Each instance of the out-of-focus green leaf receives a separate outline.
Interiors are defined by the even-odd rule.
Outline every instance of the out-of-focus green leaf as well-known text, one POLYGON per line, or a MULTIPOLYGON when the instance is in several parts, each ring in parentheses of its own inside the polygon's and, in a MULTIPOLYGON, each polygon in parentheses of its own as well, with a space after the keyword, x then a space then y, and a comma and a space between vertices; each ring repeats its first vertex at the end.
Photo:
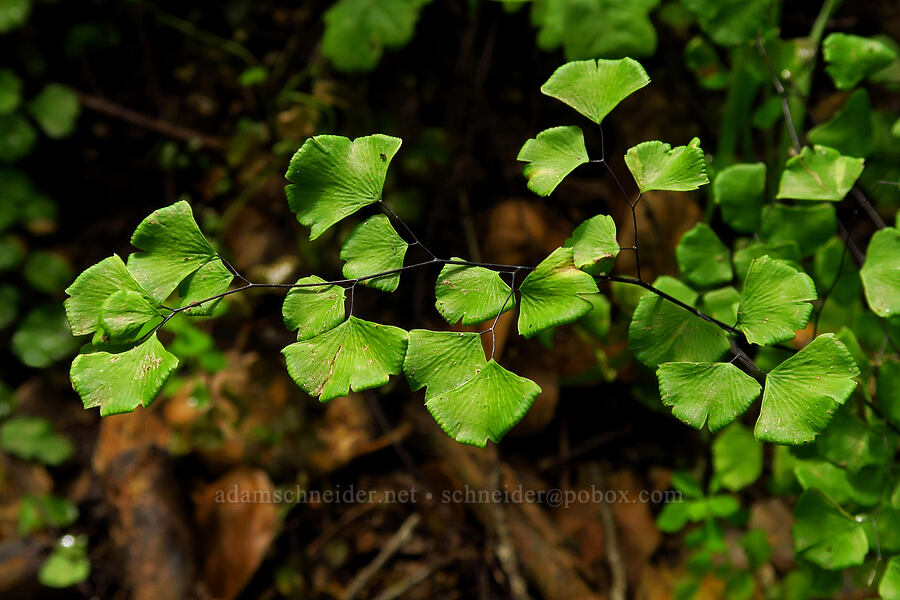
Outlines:
POLYGON ((872 125, 871 104, 867 90, 861 89, 854 92, 840 110, 827 121, 816 126, 808 132, 807 137, 811 143, 836 149, 841 154, 854 157, 866 157, 871 153, 874 147, 872 125))
POLYGON ((835 208, 830 204, 818 204, 807 206, 790 206, 775 202, 763 208, 760 236, 763 241, 769 244, 796 243, 802 256, 809 256, 836 234, 837 224, 835 208))
POLYGON ((46 135, 52 138, 61 138, 70 135, 75 128, 81 107, 77 95, 69 88, 59 84, 47 84, 39 94, 28 103, 28 112, 35 120, 46 135))
POLYGON ((20 105, 22 98, 22 83, 18 76, 11 69, 0 69, 0 114, 8 114, 16 110, 20 105))
POLYGON ((862 564, 869 547, 863 526, 840 508, 815 491, 806 491, 799 499, 794 510, 795 522, 793 528, 795 551, 804 558, 825 569, 839 569, 862 564))
POLYGON ((59 541, 54 550, 42 565, 38 572, 38 579, 42 585, 55 588, 63 588, 71 586, 86 580, 90 574, 91 568, 90 561, 87 555, 87 536, 79 536, 65 535, 59 541))
POLYGON ((39 496, 27 494, 21 498, 18 516, 18 535, 25 536, 44 528, 62 528, 67 527, 76 521, 79 513, 76 505, 66 498, 52 495, 39 496))
POLYGON ((12 352, 25 364, 31 367, 42 368, 72 355, 79 348, 79 342, 71 335, 64 310, 60 305, 55 303, 40 306, 34 309, 23 318, 12 337, 11 344, 12 352))
POLYGON ((766 167, 764 163, 743 163, 728 166, 717 173, 713 183, 713 195, 716 203, 720 208, 723 220, 734 230, 744 233, 753 233, 759 228, 762 207, 765 197, 766 167))
POLYGON ((25 117, 17 113, 0 115, 0 162, 13 162, 28 155, 33 148, 37 141, 37 133, 34 128, 25 117))
POLYGON ((52 466, 58 465, 66 461, 73 454, 73 446, 68 439, 54 432, 50 423, 41 417, 15 416, 7 420, 0 425, 0 448, 25 460, 34 460, 52 466))
POLYGON ((828 35, 821 46, 826 64, 825 70, 831 77, 838 89, 850 89, 865 78, 891 64, 897 57, 897 53, 887 45, 876 39, 836 32, 828 35))
POLYGON ((683 0, 685 7, 696 16, 702 29, 718 44, 724 46, 736 46, 755 38, 758 33, 765 28, 770 1, 766 0, 683 0))
POLYGON ((24 266, 24 275, 29 284, 36 289, 47 294, 54 294, 63 290, 74 279, 74 274, 67 260, 58 254, 42 250, 38 250, 29 254, 24 266))
POLYGON ((0 34, 5 33, 21 26, 27 22, 31 10, 32 0, 0 0, 0 34))
POLYGON ((733 277, 730 252, 710 227, 704 223, 699 223, 690 230, 684 234, 676 248, 676 257, 681 273, 688 281, 696 286, 705 287, 728 283, 733 277))

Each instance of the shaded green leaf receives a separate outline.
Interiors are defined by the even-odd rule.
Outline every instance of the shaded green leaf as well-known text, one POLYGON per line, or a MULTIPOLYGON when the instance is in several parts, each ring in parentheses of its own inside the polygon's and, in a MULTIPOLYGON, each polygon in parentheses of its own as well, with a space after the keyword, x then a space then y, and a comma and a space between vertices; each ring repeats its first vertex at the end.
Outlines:
POLYGON ((32 310, 22 319, 12 337, 10 347, 13 353, 27 366, 38 368, 44 368, 75 353, 80 344, 71 334, 63 308, 57 302, 39 306, 32 310))
POLYGON ((363 207, 380 201, 384 182, 389 164, 402 143, 401 139, 381 134, 376 134, 352 140, 343 136, 322 135, 309 138, 293 156, 285 177, 293 184, 286 187, 288 203, 300 223, 311 228, 310 240, 314 240, 336 223, 363 207))
POLYGON ((640 361, 649 366, 654 366, 666 362, 714 362, 731 346, 726 332, 716 325, 654 294, 647 294, 640 301, 634 312, 629 328, 629 347, 640 361))
POLYGON ((601 57, 610 58, 626 56, 648 56, 654 53, 657 41, 656 32, 648 13, 659 4, 659 0, 533 0, 532 5, 532 22, 540 28, 537 39, 538 46, 549 52, 562 45, 567 61, 601 57))
MULTIPOLYGON (((888 419, 895 423, 900 423, 900 361, 892 360, 885 360, 878 370, 876 382, 877 382, 877 391, 878 405, 885 413, 888 419)), ((900 508, 900 502, 898 502, 898 508, 900 508)))
POLYGON ((727 87, 730 79, 728 70, 721 62, 715 48, 704 37, 696 36, 688 41, 684 48, 685 63, 694 74, 701 86, 707 89, 719 90, 727 87))
POLYGON ((890 317, 900 313, 900 231, 896 228, 885 228, 875 233, 870 240, 865 261, 860 271, 860 275, 868 304, 875 313, 882 317, 890 317))
POLYGON ((72 281, 74 274, 68 261, 57 253, 42 250, 38 250, 30 253, 25 263, 23 272, 27 281, 33 288, 46 294, 55 294, 61 291, 72 281))
POLYGON ((163 347, 155 333, 139 345, 121 353, 97 352, 77 356, 71 365, 70 376, 74 388, 81 398, 85 409, 99 407, 101 416, 130 412, 139 406, 148 407, 157 396, 165 382, 179 364, 178 358, 163 347))
POLYGON ((796 242, 790 241, 788 242, 762 243, 755 243, 735 251, 733 258, 735 272, 740 280, 744 280, 751 264, 755 258, 766 256, 784 261, 799 269, 802 258, 796 242))
POLYGON ((796 331, 806 326, 813 308, 809 302, 816 299, 815 285, 809 276, 783 261, 764 256, 754 260, 749 269, 742 289, 738 315, 737 327, 743 332, 749 342, 761 345, 773 344, 794 338, 796 331))
POLYGON ((865 78, 890 65, 897 57, 896 52, 884 43, 876 39, 836 32, 828 35, 824 40, 822 46, 823 56, 826 63, 825 70, 831 77, 838 89, 850 89, 865 78))
POLYGON ((351 391, 361 391, 387 384, 390 375, 401 374, 407 343, 407 332, 399 328, 370 322, 350 316, 346 321, 322 334, 287 346, 282 352, 286 358, 288 371, 295 383, 310 396, 317 396, 322 402, 346 395, 351 391))
POLYGON ((817 145, 812 148, 804 147, 800 154, 789 159, 781 176, 777 198, 782 199, 838 201, 842 200, 850 190, 863 171, 864 159, 841 155, 836 149, 817 145))
POLYGON ((759 395, 761 390, 759 383, 730 363, 669 362, 660 364, 657 373, 661 398, 664 405, 673 407, 673 415, 685 423, 700 430, 708 419, 710 431, 715 432, 736 420, 753 402, 759 395))
POLYGON ((699 223, 690 230, 684 234, 676 248, 676 258, 682 275, 693 285, 704 287, 727 283, 732 279, 731 255, 728 249, 709 226, 704 223, 699 223))
MULTIPOLYGON (((516 303, 515 296, 510 294, 510 287, 503 280, 498 272, 486 268, 452 264, 444 265, 438 276, 435 288, 435 307, 448 323, 453 325, 461 321, 462 325, 468 326, 496 318, 501 311, 505 312, 513 308, 516 303)), ((453 258, 454 262, 463 259, 453 258)))
POLYGON ((558 68, 541 88, 543 94, 560 100, 591 120, 598 124, 625 98, 648 84, 650 80, 642 66, 630 57, 616 60, 586 60, 570 62, 558 68))
POLYGON ((610 271, 620 250, 616 237, 616 228, 614 220, 609 215, 599 215, 582 222, 573 232, 572 237, 567 240, 563 246, 574 248, 573 261, 576 267, 592 275, 605 275, 610 271))
POLYGON ((8 114, 16 110, 20 105, 22 98, 22 90, 23 86, 21 81, 14 71, 7 69, 0 69, 0 114, 8 114))
POLYGON ((836 409, 846 401, 856 387, 859 370, 847 348, 832 334, 822 334, 799 352, 786 360, 769 373, 766 380, 760 414, 755 430, 757 439, 779 444, 798 445, 810 442, 828 426, 836 409))
POLYGON ((794 509, 795 522, 793 528, 795 550, 800 556, 825 569, 839 569, 862 564, 869 547, 864 530, 863 525, 819 493, 809 490, 801 495, 794 509))
POLYGON ((19 291, 15 286, 3 284, 0 287, 0 329, 4 329, 15 321, 18 314, 18 310, 20 299, 19 291))
POLYGON ((873 140, 871 104, 868 93, 864 88, 854 92, 840 110, 827 121, 816 126, 808 132, 807 137, 811 143, 836 149, 840 154, 856 157, 867 157, 872 151, 874 146, 873 140))
POLYGON ((779 203, 764 206, 760 232, 760 236, 765 243, 770 244, 796 243, 802 256, 809 256, 834 236, 837 230, 835 207, 830 204, 819 204, 808 206, 790 206, 779 203))
POLYGON ((724 46, 735 46, 755 38, 758 32, 764 29, 768 19, 769 0, 684 0, 684 6, 696 16, 702 29, 718 44, 724 46))
MULTIPOLYGON (((376 215, 357 225, 346 238, 340 252, 340 258, 346 262, 343 267, 343 275, 347 280, 401 268, 403 264, 408 245, 396 232, 385 214, 376 215)), ((400 272, 361 281, 362 285, 390 293, 397 289, 400 279, 400 272)))
MULTIPOLYGON (((345 291, 343 287, 336 285, 323 285, 311 287, 296 287, 291 289, 286 296, 283 306, 283 316, 286 327, 290 330, 298 330, 298 341, 308 340, 326 332, 336 327, 345 321, 345 291)), ((317 276, 309 276, 298 280, 295 284, 306 285, 314 283, 324 283, 323 279, 317 276)))
POLYGON ((730 165, 717 173, 713 183, 713 195, 716 203, 720 208, 723 220, 734 230, 744 233, 753 233, 758 229, 761 216, 761 210, 765 197, 766 167, 764 163, 746 163, 730 165))
POLYGON ((190 205, 184 200, 154 211, 137 226, 130 243, 144 252, 132 253, 128 258, 128 269, 136 281, 158 302, 163 302, 185 278, 210 261, 217 258, 217 254, 203 235, 194 219, 190 205))
POLYGON ((45 419, 37 417, 23 416, 15 416, 0 424, 0 448, 24 460, 34 460, 50 466, 57 466, 70 458, 73 452, 73 446, 68 439, 54 432, 52 425, 45 419))
POLYGON ((527 140, 517 156, 517 160, 529 163, 524 168, 523 172, 528 180, 528 189, 541 196, 548 196, 568 174, 580 165, 589 162, 582 131, 578 126, 561 126, 541 131, 536 138, 527 140))
POLYGON ((558 248, 536 267, 525 279, 519 287, 521 302, 518 323, 518 332, 528 339, 543 330, 573 322, 589 312, 594 306, 582 296, 598 293, 596 284, 591 276, 577 268, 573 263, 574 250, 570 248, 558 248))
POLYGON ((338 0, 324 14, 325 29, 321 42, 322 53, 340 70, 347 72, 372 70, 376 67, 384 49, 402 47, 412 38, 420 8, 431 0, 338 0))
POLYGON ((81 107, 77 95, 69 88, 59 84, 51 83, 44 87, 42 91, 28 103, 28 111, 46 135, 52 138, 61 138, 70 135, 75 128, 81 107))
POLYGON ((673 149, 670 145, 659 141, 644 142, 628 150, 625 156, 625 161, 642 193, 652 190, 687 191, 697 189, 702 185, 709 183, 707 175, 705 158, 698 138, 693 138, 687 146, 680 146, 673 149))
POLYGON ((817 251, 814 258, 814 271, 818 288, 822 290, 830 290, 829 297, 842 304, 848 304, 859 298, 861 291, 861 281, 859 275, 859 270, 844 242, 835 236, 817 251))
POLYGON ((755 439, 751 430, 739 423, 734 423, 717 435, 712 444, 712 453, 714 472, 711 484, 711 490, 716 491, 723 488, 735 492, 755 482, 762 473, 763 461, 763 445, 755 439))
POLYGON ((740 301, 740 293, 734 288, 730 286, 711 291, 703 295, 702 306, 705 313, 719 321, 733 327, 737 322, 737 312, 740 301))
POLYGON ((32 0, 0 0, 0 33, 5 33, 23 25, 27 21, 31 10, 32 0))
POLYGON ((0 114, 0 162, 13 162, 28 155, 37 142, 37 133, 29 121, 20 114, 14 113, 4 115, 0 114))
POLYGON ((79 512, 76 505, 66 498, 52 495, 39 495, 27 494, 22 497, 19 507, 17 532, 21 536, 25 536, 36 531, 47 528, 55 529, 67 527, 77 520, 79 512))
POLYGON ((84 270, 65 291, 70 296, 64 303, 67 317, 72 331, 75 335, 83 335, 96 331, 100 323, 100 310, 107 298, 118 290, 128 290, 146 296, 149 301, 150 297, 133 277, 121 259, 116 254, 84 270))
POLYGON ((511 373, 493 360, 486 360, 479 335, 475 333, 435 332, 423 330, 412 330, 409 337, 409 346, 403 368, 411 387, 415 391, 426 386, 426 407, 444 431, 459 442, 484 447, 488 439, 496 443, 525 415, 541 390, 534 382, 511 373))

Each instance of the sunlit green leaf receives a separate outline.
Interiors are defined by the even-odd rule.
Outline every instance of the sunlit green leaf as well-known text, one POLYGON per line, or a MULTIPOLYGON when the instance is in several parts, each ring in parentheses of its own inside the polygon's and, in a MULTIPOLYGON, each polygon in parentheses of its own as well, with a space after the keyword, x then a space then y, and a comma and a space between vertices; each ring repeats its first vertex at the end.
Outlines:
POLYGON ((897 58, 896 52, 879 40, 837 32, 828 35, 821 46, 826 65, 825 70, 831 77, 838 89, 850 89, 865 78, 886 67, 897 58))
POLYGON ((758 382, 730 363, 669 362, 660 364, 657 373, 661 398, 664 405, 673 407, 673 415, 694 428, 701 429, 708 419, 710 431, 715 432, 731 423, 747 410, 762 390, 758 382))
POLYGON ((761 345, 773 344, 794 338, 796 331, 805 327, 813 308, 809 302, 816 299, 815 285, 809 276, 783 261, 764 256, 754 260, 748 271, 741 294, 741 300, 738 310, 738 321, 737 326, 745 335, 749 342, 761 345))
POLYGON ((574 250, 570 248, 558 248, 535 268, 525 279, 520 286, 521 303, 518 324, 518 332, 525 337, 530 338, 542 330, 576 321, 592 309, 592 304, 582 296, 598 293, 596 284, 591 276, 577 268, 573 263, 574 250))
POLYGON ((760 237, 766 244, 796 243, 802 256, 809 256, 834 236, 837 230, 837 223, 834 205, 824 203, 807 206, 789 206, 778 202, 763 207, 760 237))
POLYGON ((412 330, 409 337, 409 346, 403 368, 411 387, 415 391, 426 386, 426 407, 444 431, 459 442, 483 447, 489 439, 497 443, 526 413, 541 390, 534 382, 511 373, 493 360, 486 360, 479 335, 474 333, 439 332, 412 330))
POLYGON ((684 0, 684 6, 696 16, 702 29, 718 44, 724 46, 733 46, 741 44, 755 38, 759 31, 765 29, 770 4, 769 0, 684 0))
POLYGON ((14 113, 4 115, 0 114, 0 162, 13 162, 28 155, 37 142, 37 132, 27 119, 20 114, 14 113))
POLYGON ((288 371, 295 382, 303 391, 324 401, 347 395, 350 390, 359 391, 379 387, 387 383, 390 375, 401 374, 407 343, 407 332, 399 328, 370 322, 350 316, 346 321, 322 334, 287 346, 282 352, 286 358, 288 371))
POLYGON ((769 373, 766 380, 760 414, 755 430, 757 439, 774 443, 796 445, 808 443, 829 424, 837 408, 844 403, 856 387, 859 370, 847 348, 831 334, 822 334, 799 352, 786 360, 769 373))
POLYGON ((321 42, 322 52, 340 71, 371 71, 377 65, 384 49, 402 47, 412 38, 420 8, 431 0, 337 0, 324 15, 325 29, 321 42))
MULTIPOLYGON (((344 278, 351 279, 402 268, 408 245, 395 231, 388 217, 382 214, 373 216, 356 226, 346 239, 341 249, 340 258, 345 261, 343 272, 344 278)), ((361 281, 362 285, 390 293, 397 289, 400 279, 400 272, 361 281)))
MULTIPOLYGON (((763 463, 763 445, 755 439, 751 430, 739 423, 734 423, 717 436, 712 444, 712 452, 714 472, 711 486, 712 492, 723 488, 735 492, 755 482, 762 473, 763 463)), ((757 395, 759 389, 757 384, 757 395)))
POLYGON ((841 155, 836 149, 816 145, 812 148, 804 147, 799 155, 788 159, 781 177, 777 199, 841 201, 851 189, 863 170, 864 159, 841 155))
POLYGON ((100 322, 104 330, 112 339, 131 338, 141 330, 145 323, 161 315, 157 308, 142 295, 130 290, 119 290, 108 297, 103 303, 100 313, 100 322))
POLYGON ((720 208, 723 220, 734 230, 744 233, 754 233, 759 226, 762 206, 765 198, 766 168, 765 163, 744 163, 731 165, 716 174, 713 184, 713 195, 716 203, 720 208))
POLYGON ((659 141, 644 142, 628 150, 625 156, 625 161, 642 193, 652 190, 687 191, 696 189, 708 183, 705 158, 698 138, 693 138, 687 146, 680 146, 673 149, 670 145, 659 141))
POLYGON ((144 252, 132 253, 128 258, 128 269, 136 281, 159 302, 163 302, 185 278, 210 261, 217 258, 217 254, 203 235, 194 219, 190 205, 183 200, 169 206, 155 211, 140 223, 132 236, 131 243, 144 252))
POLYGON ((179 364, 178 358, 163 347, 154 332, 147 340, 131 349, 120 353, 98 352, 77 355, 71 366, 70 375, 74 388, 81 398, 85 408, 99 407, 101 416, 130 412, 139 406, 148 407, 156 397, 167 379, 179 364))
MULTIPOLYGON (((438 276, 435 288, 435 307, 448 323, 453 325, 461 321, 462 325, 468 326, 496 318, 499 313, 512 309, 516 303, 515 296, 510 294, 510 288, 497 272, 486 268, 452 264, 444 265, 438 276)), ((455 263, 463 259, 454 258, 455 263)))
POLYGON ((870 240, 865 262, 860 272, 866 298, 871 309, 881 317, 890 317, 900 313, 900 230, 893 228, 885 228, 875 233, 870 240))
POLYGON ((350 140, 344 136, 322 135, 309 138, 292 158, 285 177, 293 184, 286 187, 288 202, 300 223, 311 228, 310 239, 314 240, 336 223, 363 207, 380 201, 385 177, 391 160, 401 145, 401 139, 380 134, 350 140))
POLYGON ((150 299, 139 283, 134 279, 124 263, 116 254, 84 270, 65 291, 70 296, 65 302, 66 314, 73 333, 77 336, 95 332, 99 325, 101 307, 108 297, 120 290, 129 290, 143 295, 150 299))
POLYGON ((840 110, 827 121, 816 126, 808 132, 807 137, 811 143, 833 148, 842 154, 855 157, 867 157, 872 151, 874 146, 873 140, 871 104, 868 93, 864 88, 854 92, 840 110))
POLYGON ((52 138, 60 138, 68 136, 75 128, 81 107, 77 95, 70 89, 62 85, 51 83, 44 87, 42 91, 28 103, 28 112, 35 120, 46 135, 52 138))
POLYGON ((527 140, 519 152, 517 160, 529 163, 524 168, 523 172, 528 180, 528 189, 541 196, 548 196, 568 174, 580 165, 589 162, 582 131, 578 126, 562 126, 541 131, 536 138, 527 140))
POLYGON ((584 271, 593 275, 603 275, 609 272, 620 250, 616 237, 616 228, 614 220, 609 215, 599 215, 582 222, 573 232, 572 237, 565 241, 564 246, 573 248, 574 252, 573 258, 575 266, 584 271))
MULTIPOLYGON (((196 302, 224 293, 229 287, 234 278, 231 272, 221 260, 211 260, 188 276, 180 283, 177 289, 182 299, 180 303, 180 307, 186 307, 196 302)), ((216 300, 203 303, 184 310, 186 314, 193 316, 210 316, 216 311, 221 300, 216 300)))
POLYGON ((861 564, 869 548, 863 525, 819 493, 814 491, 805 491, 797 502, 794 512, 795 521, 793 529, 795 551, 804 558, 825 569, 839 569, 861 564))
POLYGON ((704 223, 699 223, 690 230, 684 234, 676 248, 676 258, 682 275, 691 283, 697 286, 704 287, 727 283, 732 279, 731 255, 728 249, 709 226, 704 223))
POLYGON ((54 432, 52 425, 44 418, 25 416, 15 416, 0 424, 0 448, 24 460, 34 460, 52 466, 58 465, 69 459, 73 452, 73 446, 68 439, 54 432))
MULTIPOLYGON (((345 291, 343 287, 336 285, 321 285, 323 286, 298 287, 292 288, 285 297, 283 308, 283 316, 286 327, 290 330, 298 330, 298 341, 308 340, 334 328, 345 321, 345 291)), ((317 276, 308 276, 297 281, 298 286, 315 283, 324 283, 323 279, 317 276)))
POLYGON ((21 102, 22 98, 22 83, 18 76, 11 69, 0 69, 0 114, 8 114, 17 109, 21 102))
POLYGON ((648 84, 650 80, 642 66, 635 60, 627 58, 616 60, 587 60, 570 62, 558 68, 541 88, 541 92, 548 96, 556 98, 570 106, 580 113, 598 124, 625 98, 648 84))

